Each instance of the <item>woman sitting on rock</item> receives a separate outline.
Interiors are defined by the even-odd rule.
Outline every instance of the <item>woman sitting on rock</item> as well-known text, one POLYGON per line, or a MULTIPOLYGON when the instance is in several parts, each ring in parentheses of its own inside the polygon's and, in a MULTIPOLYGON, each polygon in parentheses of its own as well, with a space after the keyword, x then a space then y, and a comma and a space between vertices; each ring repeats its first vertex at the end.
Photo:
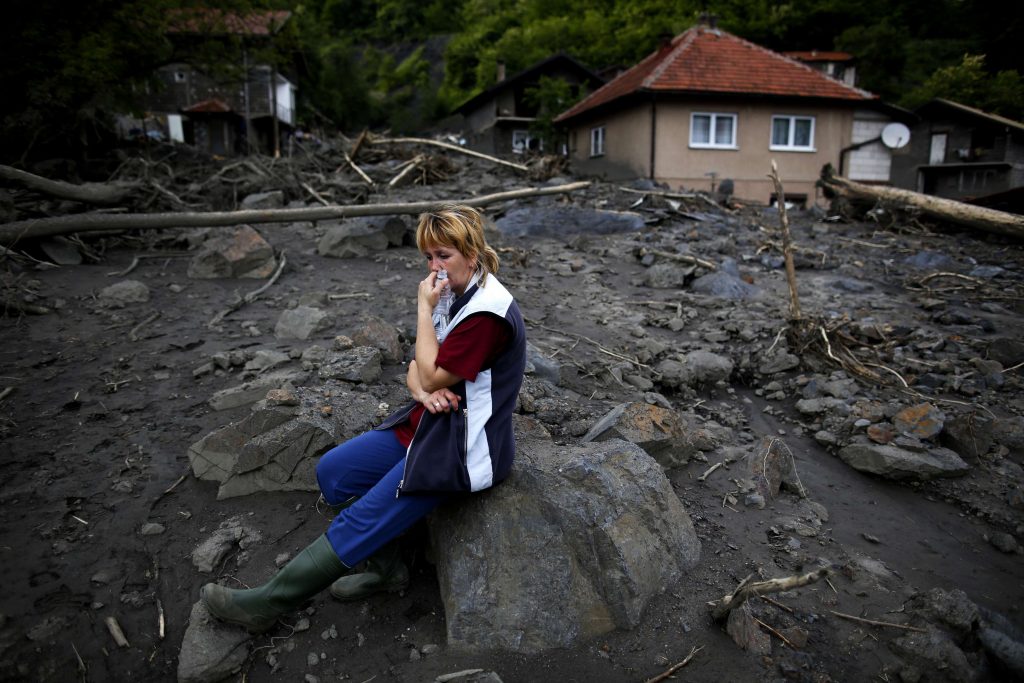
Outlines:
POLYGON ((329 585, 334 596, 343 600, 358 599, 378 591, 397 591, 408 585, 408 571, 401 562, 393 539, 455 493, 479 491, 498 483, 509 474, 514 454, 512 415, 524 373, 526 340, 523 320, 514 298, 496 278, 500 258, 485 242, 482 215, 470 206, 450 206, 420 216, 416 236, 417 246, 426 258, 430 273, 418 286, 415 358, 410 364, 406 380, 413 401, 374 429, 328 451, 317 464, 317 480, 323 496, 330 505, 347 505, 335 518, 326 532, 302 551, 265 584, 253 589, 232 589, 211 583, 204 586, 200 597, 216 618, 260 633, 329 585), (446 285, 454 295, 447 313, 435 311, 446 285), (342 576, 367 558, 367 572, 342 576), (439 271, 447 271, 447 281, 438 277, 439 271))

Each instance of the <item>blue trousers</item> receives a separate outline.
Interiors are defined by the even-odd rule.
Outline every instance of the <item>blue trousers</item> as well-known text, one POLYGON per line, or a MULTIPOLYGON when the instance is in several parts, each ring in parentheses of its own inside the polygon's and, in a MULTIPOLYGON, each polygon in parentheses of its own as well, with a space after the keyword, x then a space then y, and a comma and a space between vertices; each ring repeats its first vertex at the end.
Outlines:
POLYGON ((424 517, 448 497, 443 495, 396 495, 404 470, 406 450, 392 430, 366 432, 332 449, 323 455, 317 465, 317 480, 323 496, 329 504, 337 505, 359 495, 358 501, 338 513, 326 533, 329 541, 342 562, 350 568, 369 557, 381 547, 424 517))

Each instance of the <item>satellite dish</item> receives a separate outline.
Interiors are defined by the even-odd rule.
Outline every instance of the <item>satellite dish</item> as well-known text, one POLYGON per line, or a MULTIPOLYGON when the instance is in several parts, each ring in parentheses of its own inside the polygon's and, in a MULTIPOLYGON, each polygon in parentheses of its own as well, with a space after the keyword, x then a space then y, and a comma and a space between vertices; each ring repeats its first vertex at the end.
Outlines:
POLYGON ((894 122, 885 126, 881 133, 881 140, 884 145, 891 149, 899 149, 907 145, 910 139, 910 131, 906 125, 898 122, 894 122))

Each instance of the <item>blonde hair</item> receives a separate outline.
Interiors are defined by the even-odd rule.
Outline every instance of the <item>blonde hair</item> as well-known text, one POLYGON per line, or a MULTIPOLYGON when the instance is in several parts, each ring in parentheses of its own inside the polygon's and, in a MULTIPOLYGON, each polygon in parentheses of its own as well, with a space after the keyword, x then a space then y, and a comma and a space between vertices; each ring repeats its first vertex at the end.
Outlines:
POLYGON ((447 246, 455 249, 467 259, 477 259, 477 269, 481 271, 480 287, 484 285, 488 273, 498 273, 500 259, 495 250, 487 245, 484 233, 484 219, 481 213, 474 208, 466 205, 444 204, 434 211, 421 214, 416 231, 416 246, 423 251, 432 246, 447 246))

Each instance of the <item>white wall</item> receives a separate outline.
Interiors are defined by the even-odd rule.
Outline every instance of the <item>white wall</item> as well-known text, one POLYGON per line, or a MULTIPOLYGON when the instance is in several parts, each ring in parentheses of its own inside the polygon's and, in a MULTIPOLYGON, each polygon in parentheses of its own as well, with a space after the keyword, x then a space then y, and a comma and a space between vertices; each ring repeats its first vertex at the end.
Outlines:
MULTIPOLYGON (((879 141, 848 153, 846 161, 845 175, 852 180, 863 181, 889 182, 891 167, 891 152, 879 141)), ((874 112, 860 110, 855 113, 852 130, 852 143, 855 144, 879 137, 884 127, 892 121, 874 112)))

